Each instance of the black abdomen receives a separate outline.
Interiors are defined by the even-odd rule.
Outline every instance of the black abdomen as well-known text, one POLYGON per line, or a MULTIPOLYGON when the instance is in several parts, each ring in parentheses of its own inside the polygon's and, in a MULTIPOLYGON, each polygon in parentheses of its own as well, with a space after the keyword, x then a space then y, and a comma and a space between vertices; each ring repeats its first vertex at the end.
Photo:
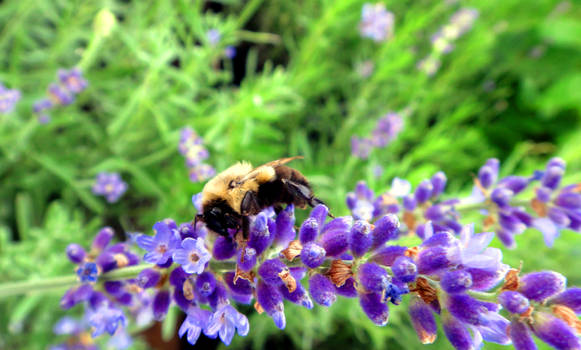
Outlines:
POLYGON ((278 204, 293 204, 300 208, 304 208, 309 204, 313 197, 312 189, 304 176, 298 171, 286 166, 280 166, 275 168, 276 174, 276 180, 259 185, 258 198, 260 206, 264 208, 271 206, 275 206, 278 204))

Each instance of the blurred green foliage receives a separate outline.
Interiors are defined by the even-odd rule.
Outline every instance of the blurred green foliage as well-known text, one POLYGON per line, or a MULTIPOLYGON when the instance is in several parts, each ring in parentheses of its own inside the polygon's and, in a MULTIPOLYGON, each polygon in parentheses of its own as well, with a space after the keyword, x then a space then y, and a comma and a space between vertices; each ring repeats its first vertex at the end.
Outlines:
MULTIPOLYGON (((180 128, 190 126, 203 136, 211 154, 209 161, 218 171, 243 158, 256 164, 289 155, 305 155, 305 160, 293 164, 313 182, 318 193, 338 215, 348 213, 343 200, 358 179, 367 180, 376 191, 385 190, 394 176, 406 177, 414 184, 441 169, 449 176, 448 196, 469 191, 472 175, 487 157, 498 157, 503 163, 502 174, 529 174, 553 154, 568 161, 569 182, 581 180, 581 65, 581 7, 577 2, 501 0, 477 1, 385 1, 386 7, 396 15, 395 36, 382 44, 360 37, 358 28, 363 1, 347 0, 294 1, 228 0, 217 2, 187 1, 8 0, 0 4, 0 82, 23 92, 15 113, 0 116, 0 281, 32 279, 69 273, 72 269, 63 254, 67 242, 88 243, 98 227, 109 224, 120 232, 147 231, 155 221, 169 216, 181 222, 192 218, 191 195, 200 191, 203 184, 191 183, 177 146, 180 128), (51 124, 39 125, 30 110, 34 101, 42 97, 59 68, 80 65, 91 84, 73 105, 53 111, 51 124), (472 30, 458 40, 433 78, 416 69, 416 63, 430 52, 430 36, 461 7, 474 7, 481 13, 472 30), (388 148, 375 150, 366 162, 350 156, 350 137, 369 134, 378 118, 389 111, 409 111, 402 134, 388 148), (93 179, 99 171, 119 171, 130 187, 119 203, 110 205, 90 192, 93 179), (93 19, 102 8, 110 8, 119 22, 111 35, 96 42, 93 19), (356 68, 366 60, 374 63, 373 74, 362 78, 356 68), (206 31, 217 28, 222 36, 217 46, 207 42, 206 31), (223 56, 226 45, 237 46, 237 56, 232 61, 223 56), (376 164, 385 167, 380 179, 372 175, 376 164)), ((290 305, 286 332, 276 331, 269 317, 252 315, 250 337, 236 338, 233 347, 283 346, 288 340, 297 348, 421 348, 403 308, 392 307, 390 325, 381 329, 371 324, 352 300, 344 300, 329 310, 317 308, 312 312, 290 305)), ((60 314, 57 295, 6 299, 0 303, 0 348, 42 348, 53 341, 51 326, 60 314)), ((552 250, 543 246, 540 233, 532 230, 517 238, 519 248, 504 255, 513 266, 524 260, 524 270, 555 269, 569 276, 571 284, 581 284, 581 273, 571 261, 580 254, 581 237, 566 231, 552 250)), ((437 347, 450 347, 440 336, 437 347)))

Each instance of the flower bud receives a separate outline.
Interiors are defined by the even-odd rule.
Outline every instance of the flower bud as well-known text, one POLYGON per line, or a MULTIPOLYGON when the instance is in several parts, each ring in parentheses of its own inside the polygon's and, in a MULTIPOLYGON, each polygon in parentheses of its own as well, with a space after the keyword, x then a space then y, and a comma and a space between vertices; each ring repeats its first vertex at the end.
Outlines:
POLYGON ((321 246, 325 249, 327 256, 339 256, 347 250, 349 245, 349 236, 351 224, 351 217, 341 217, 333 220, 324 226, 322 235, 319 242, 321 246))
POLYGON ((504 291, 498 296, 498 300, 503 307, 510 313, 519 314, 523 313, 528 310, 530 304, 528 299, 519 292, 511 291, 504 291))
POLYGON ((213 274, 209 272, 205 272, 197 276, 195 285, 196 287, 196 291, 201 295, 205 297, 209 297, 215 290, 216 286, 216 280, 213 274))
POLYGON ((74 243, 67 245, 66 252, 68 257, 70 261, 76 264, 77 264, 81 263, 84 259, 86 255, 86 253, 83 247, 78 244, 74 243))
POLYGON ((264 282, 270 285, 274 285, 276 286, 284 283, 280 277, 280 273, 289 268, 286 265, 278 259, 270 259, 263 262, 259 268, 258 271, 259 276, 264 280, 264 282))
POLYGON ((304 245, 300 255, 301 259, 305 266, 311 268, 315 268, 321 265, 324 261, 326 256, 326 252, 324 248, 317 243, 313 242, 309 242, 304 245))
POLYGON ((316 219, 312 218, 307 218, 302 224, 299 231, 299 239, 303 245, 304 244, 315 240, 318 234, 319 230, 319 226, 316 219))
MULTIPOLYGON (((226 260, 232 258, 236 253, 236 246, 235 242, 231 239, 226 238, 221 236, 218 236, 215 241, 212 254, 216 260, 226 260)), ((250 241, 249 244, 250 247, 250 241)))
POLYGON ((571 221, 568 215, 561 209, 556 207, 551 207, 548 212, 548 216, 552 222, 556 224, 559 227, 567 227, 570 223, 571 221))
POLYGON ((392 267, 392 271, 394 275, 398 280, 402 282, 407 283, 411 282, 415 280, 417 275, 417 267, 413 261, 413 260, 408 257, 404 256, 399 256, 394 262, 392 267))
POLYGON ((144 289, 150 288, 156 285, 158 282, 160 278, 160 272, 157 270, 150 268, 146 268, 139 273, 136 280, 138 286, 144 289))
POLYGON ((168 290, 160 290, 155 296, 153 300, 153 312, 155 320, 160 321, 164 319, 167 313, 171 301, 170 294, 168 290))
POLYGON ((513 343, 514 348, 518 350, 537 350, 537 347, 530 333, 527 325, 521 322, 518 318, 514 318, 511 323, 508 330, 509 335, 513 343))
POLYGON ((406 211, 412 211, 416 208, 417 204, 416 199, 411 195, 407 195, 403 197, 403 206, 406 211))
POLYGON ((298 305, 301 305, 308 309, 313 309, 313 302, 305 289, 299 281, 304 277, 305 270, 300 268, 291 268, 290 272, 293 278, 297 281, 296 288, 293 292, 289 292, 288 288, 285 286, 279 286, 279 290, 284 298, 298 305))
POLYGON ((116 24, 116 19, 113 13, 109 9, 105 8, 98 12, 95 18, 94 23, 94 30, 96 34, 104 38, 109 36, 113 30, 116 24))
POLYGON ((471 339, 470 334, 466 326, 461 322, 454 317, 447 313, 444 313, 441 318, 442 320, 442 326, 445 334, 448 339, 454 348, 458 350, 471 350, 476 348, 473 344, 471 339))
POLYGON ((178 230, 180 234, 181 239, 183 240, 187 238, 191 238, 195 239, 198 238, 196 231, 191 223, 183 223, 179 226, 178 230))
POLYGON ((558 166, 548 166, 541 180, 541 185, 550 189, 554 190, 558 188, 560 184, 562 178, 564 174, 564 169, 558 166))
POLYGON ((525 177, 519 176, 508 176, 504 178, 499 182, 499 187, 504 187, 510 190, 515 194, 517 194, 523 190, 527 187, 529 183, 529 179, 525 177))
POLYGON ((444 273, 441 278, 441 285, 442 289, 448 293, 460 293, 465 291, 471 287, 473 283, 471 274, 464 270, 452 270, 444 273))
POLYGON ((272 242, 273 238, 274 238, 269 230, 268 224, 268 220, 267 215, 263 212, 259 213, 253 221, 250 226, 250 233, 249 237, 248 246, 255 249, 257 256, 261 254, 272 242))
POLYGON ((216 285, 214 291, 208 298, 209 305, 214 309, 218 308, 220 306, 228 303, 228 294, 226 289, 223 283, 216 281, 216 285))
POLYGON ((430 199, 433 189, 432 183, 428 180, 423 180, 418 186, 415 191, 414 193, 414 197, 418 204, 419 203, 423 203, 430 199))
POLYGON ((273 319, 276 326, 280 329, 284 329, 286 325, 286 320, 284 312, 283 296, 276 287, 268 285, 261 280, 258 283, 256 292, 257 296, 257 300, 260 305, 265 312, 273 319))
POLYGON ((455 246, 448 247, 442 246, 433 246, 419 252, 416 262, 419 274, 431 274, 441 269, 447 268, 455 264, 454 256, 458 254, 455 246))
POLYGON ((365 221, 361 220, 357 220, 353 225, 350 236, 350 249, 354 256, 359 257, 363 256, 367 252, 371 246, 373 242, 373 237, 371 231, 371 225, 365 221))
POLYGON ((533 331, 538 338, 557 349, 581 349, 581 343, 574 330, 564 321, 548 313, 538 311, 533 313, 533 320, 532 327, 533 331))
POLYGON ((560 168, 564 170, 566 169, 566 161, 559 157, 552 157, 548 162, 546 167, 549 168, 555 166, 560 168))
POLYGON ((173 300, 178 306, 182 311, 187 312, 188 308, 192 305, 192 301, 187 299, 184 293, 184 289, 176 288, 175 287, 171 296, 173 300))
POLYGON ((498 269, 494 270, 475 268, 467 268, 466 270, 471 274, 473 283, 471 289, 479 291, 486 291, 499 284, 504 278, 509 269, 508 265, 501 264, 498 269))
POLYGON ((556 272, 550 271, 542 271, 540 272, 535 272, 527 274, 521 277, 519 287, 519 292, 529 299, 540 302, 547 298, 564 290, 566 285, 566 278, 562 275, 556 272))
POLYGON ((497 307, 495 304, 488 303, 477 300, 465 294, 448 294, 446 302, 447 310, 457 319, 466 323, 477 326, 487 324, 488 321, 486 313, 489 308, 497 307))
POLYGON ((496 235, 499 240, 503 243, 506 248, 511 249, 515 248, 516 246, 515 242, 514 233, 508 231, 502 228, 500 228, 496 230, 496 235))
POLYGON ((526 228, 526 227, 520 219, 514 215, 510 214, 506 214, 501 212, 499 215, 499 222, 501 227, 506 230, 513 233, 518 234, 522 233, 526 228))
POLYGON ((509 206, 512 198, 514 194, 511 190, 502 187, 498 187, 493 190, 491 194, 491 199, 497 206, 501 208, 505 208, 509 206))
POLYGON ((238 255, 237 261, 237 265, 239 269, 245 272, 252 270, 256 263, 257 257, 256 250, 253 248, 247 246, 239 250, 238 255))
POLYGON ((538 200, 544 203, 546 203, 550 201, 551 200, 551 196, 553 191, 549 188, 545 187, 539 187, 535 189, 536 197, 538 200))
POLYGON ((357 273, 358 279, 362 286, 368 291, 381 292, 387 289, 391 281, 391 277, 390 277, 385 269, 375 263, 365 263, 360 266, 357 273))
POLYGON ((104 227, 98 232, 93 241, 91 246, 91 250, 98 252, 102 251, 110 242, 114 234, 114 232, 112 228, 108 227, 104 227))
POLYGON ((430 308, 421 298, 415 296, 411 298, 408 311, 414 328, 422 344, 430 344, 435 341, 437 334, 437 326, 432 312, 430 308))
POLYGON ((581 193, 569 192, 562 191, 555 200, 555 204, 561 207, 572 210, 576 210, 581 208, 581 193))
POLYGON ((330 280, 323 276, 319 274, 314 274, 309 280, 309 291, 315 302, 319 304, 324 306, 329 307, 336 301, 335 288, 333 284, 330 280))
POLYGON ((433 198, 437 198, 444 190, 446 185, 447 179, 445 173, 441 171, 440 171, 433 175, 431 179, 432 189, 431 197, 433 198))
POLYGON ((181 288, 183 284, 186 280, 188 278, 188 274, 184 271, 182 267, 178 267, 174 269, 170 273, 169 277, 169 281, 170 285, 181 288))
POLYGON ((358 198, 361 199, 365 199, 369 201, 373 200, 374 196, 373 192, 367 185, 364 181, 359 181, 356 185, 355 189, 355 193, 358 198))
POLYGON ((318 227, 323 227, 325 223, 327 215, 328 215, 329 211, 328 207, 323 204, 320 204, 313 208, 311 212, 309 217, 315 219, 317 223, 318 227))
POLYGON ((294 227, 295 221, 294 208, 294 204, 289 204, 285 209, 278 214, 275 221, 276 225, 276 229, 274 237, 274 244, 275 244, 281 247, 286 248, 291 241, 295 239, 296 233, 294 227))
MULTIPOLYGON (((226 283, 231 293, 232 299, 239 303, 246 304, 250 304, 253 298, 253 289, 251 283, 245 279, 239 278, 234 282, 235 274, 234 272, 226 272, 223 276, 226 283)), ((281 287, 285 288, 284 286, 281 287)))
POLYGON ((355 286, 353 278, 348 278, 343 285, 339 287, 335 286, 336 292, 337 294, 345 297, 352 298, 357 297, 358 293, 355 287, 355 286))
POLYGON ((497 159, 492 158, 487 160, 485 164, 479 169, 478 178, 481 185, 486 189, 492 186, 496 181, 498 176, 499 162, 497 159))
POLYGON ((434 234, 434 231, 433 226, 431 221, 429 221, 424 224, 421 224, 417 226, 415 231, 417 236, 423 240, 425 240, 430 237, 434 234))
POLYGON ((397 239, 399 235, 399 228, 400 224, 398 219, 396 215, 391 214, 387 214, 375 222, 375 227, 372 232, 373 237, 373 241, 372 248, 374 249, 379 247, 389 240, 397 239))
POLYGON ((359 293, 359 299, 361 308, 372 322, 379 326, 384 326, 388 323, 389 313, 389 309, 386 303, 382 302, 382 298, 380 293, 359 293))
POLYGON ((377 250, 372 256, 369 260, 385 266, 392 266, 397 258, 404 255, 408 248, 404 246, 399 246, 395 245, 393 246, 386 246, 382 248, 377 250))
POLYGON ((554 305, 556 304, 565 306, 571 309, 577 314, 581 314, 581 288, 577 287, 572 287, 574 288, 570 288, 551 298, 549 302, 550 305, 554 305))
POLYGON ((124 291, 122 288, 123 288, 123 283, 120 281, 107 281, 103 283, 104 290, 109 294, 112 295, 117 295, 124 291))

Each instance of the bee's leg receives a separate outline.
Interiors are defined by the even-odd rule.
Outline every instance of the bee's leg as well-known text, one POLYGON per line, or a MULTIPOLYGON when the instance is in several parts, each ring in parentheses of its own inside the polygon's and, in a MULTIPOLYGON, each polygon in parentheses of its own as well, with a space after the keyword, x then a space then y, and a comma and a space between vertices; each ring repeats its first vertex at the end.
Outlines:
POLYGON ((250 221, 248 216, 242 216, 242 222, 243 238, 245 241, 248 240, 249 236, 249 231, 250 231, 249 227, 250 225, 250 221))
POLYGON ((274 205, 273 208, 275 212, 276 216, 277 215, 281 212, 282 212, 283 208, 282 206, 277 204, 278 205, 274 205))
MULTIPOLYGON (((319 204, 324 204, 323 201, 313 196, 312 190, 307 186, 302 184, 287 180, 283 180, 283 182, 286 186, 288 191, 294 196, 308 203, 311 207, 315 207, 319 204)), ((328 215, 329 217, 334 218, 334 217, 329 211, 328 215)))

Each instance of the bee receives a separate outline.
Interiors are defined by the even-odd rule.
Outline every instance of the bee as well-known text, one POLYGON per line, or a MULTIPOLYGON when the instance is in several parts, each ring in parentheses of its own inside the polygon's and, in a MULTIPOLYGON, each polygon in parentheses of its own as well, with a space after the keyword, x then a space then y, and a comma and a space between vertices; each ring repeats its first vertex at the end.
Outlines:
POLYGON ((197 215, 195 220, 204 222, 209 229, 226 238, 230 238, 228 229, 243 230, 244 239, 248 238, 249 222, 247 217, 256 215, 264 209, 271 206, 279 213, 283 204, 293 204, 299 208, 304 209, 308 206, 313 207, 324 202, 314 196, 311 186, 305 176, 297 170, 284 165, 293 160, 303 158, 301 155, 272 161, 255 168, 249 162, 238 162, 217 175, 204 186, 202 193, 202 213, 197 215))

